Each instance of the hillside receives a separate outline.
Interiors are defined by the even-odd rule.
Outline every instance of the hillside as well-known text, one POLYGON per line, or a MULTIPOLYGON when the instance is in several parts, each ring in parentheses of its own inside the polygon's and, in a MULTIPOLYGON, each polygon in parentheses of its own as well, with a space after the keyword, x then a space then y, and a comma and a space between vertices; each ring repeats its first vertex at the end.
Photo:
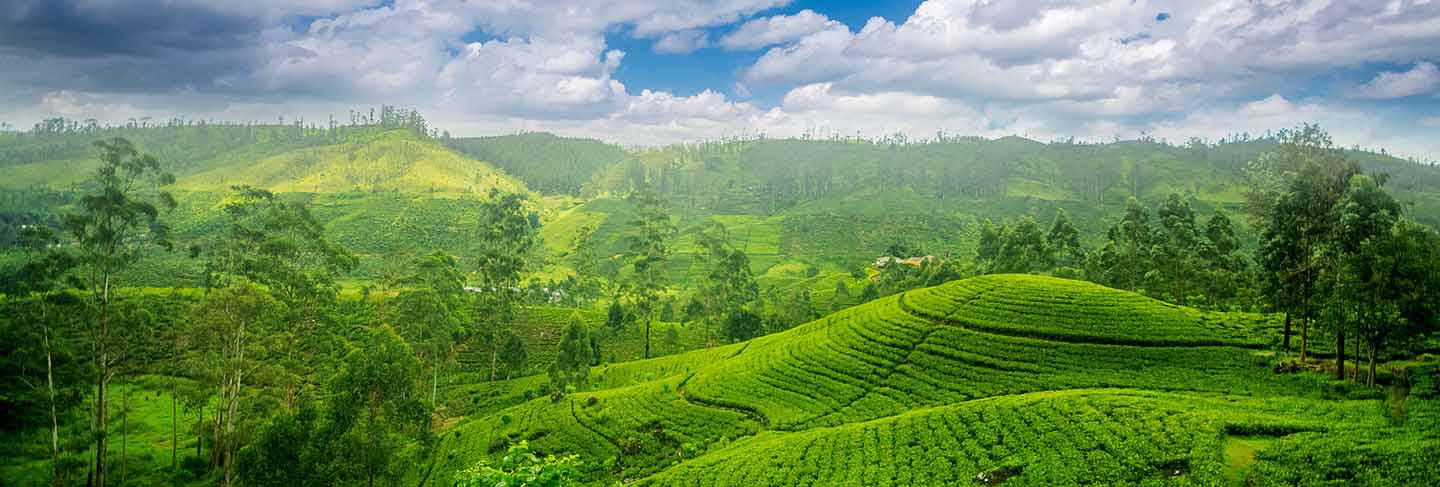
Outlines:
MULTIPOLYGON (((647 485, 909 485, 919 482, 1043 485, 1102 482, 1216 485, 1250 472, 1250 485, 1288 485, 1304 467, 1295 456, 1265 448, 1306 436, 1308 448, 1348 439, 1369 448, 1394 450, 1402 439, 1440 447, 1427 414, 1399 427, 1368 399, 1320 396, 1314 377, 1273 373, 1256 348, 1274 339, 1279 324, 1263 316, 1196 311, 1081 282, 1045 277, 998 275, 958 281, 857 306, 785 332, 734 345, 596 369, 602 377, 628 377, 631 381, 607 381, 558 401, 544 398, 470 417, 442 436, 436 451, 411 477, 427 485, 446 485, 453 473, 522 439, 540 452, 579 454, 586 463, 586 482, 595 485, 638 480, 647 485)), ((1380 480, 1396 485, 1440 475, 1420 450, 1385 458, 1387 471, 1400 472, 1380 480)), ((1376 480, 1368 469, 1355 469, 1326 449, 1311 452, 1350 472, 1342 479, 1376 480)), ((1416 411, 1432 411, 1430 402, 1412 398, 1404 407, 1416 411)))
POLYGON ((525 192, 525 186, 487 163, 463 156, 431 140, 420 138, 405 130, 393 130, 376 134, 357 136, 342 143, 293 150, 252 161, 239 161, 180 177, 175 187, 188 191, 224 191, 234 185, 248 185, 283 193, 370 193, 389 192, 426 195, 485 194, 492 188, 507 192, 525 192))
MULTIPOLYGON (((934 255, 974 256, 982 219, 1011 220, 1031 215, 1044 224, 1060 209, 1067 211, 1089 246, 1097 246, 1132 194, 1152 208, 1169 192, 1186 192, 1197 213, 1240 212, 1244 165, 1275 145, 1272 139, 1242 139, 1178 146, 1151 141, 1124 141, 1102 144, 1043 143, 1019 138, 944 138, 929 142, 842 140, 736 140, 629 150, 596 141, 535 133, 481 138, 429 138, 403 128, 348 126, 325 130, 281 125, 182 125, 170 127, 115 128, 50 135, 9 136, 0 140, 0 199, 4 205, 0 237, 63 206, 73 198, 72 186, 94 168, 92 139, 125 135, 176 174, 182 211, 170 217, 189 239, 203 237, 219 215, 211 205, 233 184, 249 184, 308 200, 336 239, 360 253, 365 263, 356 279, 371 280, 382 266, 373 257, 400 249, 419 253, 437 248, 460 256, 469 251, 467 228, 473 197, 494 189, 532 192, 544 249, 536 278, 558 279, 571 274, 574 231, 595 224, 597 255, 607 258, 621 251, 631 211, 621 197, 641 181, 649 181, 667 197, 679 231, 669 266, 671 281, 684 288, 698 272, 693 230, 710 221, 723 223, 750 258, 754 275, 763 276, 774 266, 813 268, 822 273, 849 273, 897 243, 934 255)), ((1369 152, 1349 153, 1368 168, 1392 174, 1388 186, 1418 221, 1440 226, 1440 169, 1369 152)), ((136 275, 149 285, 194 285, 172 277, 184 274, 169 257, 151 260, 136 275)), ((1245 218, 1232 218, 1247 248, 1256 237, 1245 218)))

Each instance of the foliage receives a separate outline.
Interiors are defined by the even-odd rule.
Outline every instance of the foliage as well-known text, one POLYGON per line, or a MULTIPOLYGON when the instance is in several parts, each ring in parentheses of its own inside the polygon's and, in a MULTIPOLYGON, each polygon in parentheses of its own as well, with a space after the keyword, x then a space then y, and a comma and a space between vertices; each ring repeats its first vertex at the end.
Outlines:
POLYGON ((643 187, 626 198, 637 207, 635 218, 628 223, 631 233, 626 237, 627 251, 625 258, 631 272, 624 286, 624 293, 634 310, 645 331, 645 358, 651 357, 650 336, 651 325, 655 319, 660 296, 667 284, 666 264, 670 256, 669 240, 674 236, 675 229, 666 210, 664 201, 650 187, 643 187))
POLYGON ((515 310, 520 298, 520 283, 535 243, 534 229, 523 208, 525 196, 517 193, 502 193, 492 189, 487 200, 481 206, 478 220, 476 273, 479 292, 475 301, 477 306, 475 316, 478 321, 477 331, 486 343, 490 353, 490 380, 496 380, 499 352, 503 345, 503 326, 514 318, 515 310))
POLYGON ((559 345, 559 351, 554 362, 549 369, 549 374, 552 385, 558 390, 563 390, 568 386, 583 387, 586 383, 590 369, 591 359, 591 353, 588 337, 590 333, 577 315, 565 329, 564 336, 559 345))
POLYGON ((575 455, 560 457, 549 455, 542 458, 533 453, 526 442, 522 441, 510 446, 505 455, 495 467, 483 461, 469 469, 456 475, 455 487, 493 487, 497 486, 516 487, 562 487, 570 485, 579 477, 579 469, 582 465, 575 455))

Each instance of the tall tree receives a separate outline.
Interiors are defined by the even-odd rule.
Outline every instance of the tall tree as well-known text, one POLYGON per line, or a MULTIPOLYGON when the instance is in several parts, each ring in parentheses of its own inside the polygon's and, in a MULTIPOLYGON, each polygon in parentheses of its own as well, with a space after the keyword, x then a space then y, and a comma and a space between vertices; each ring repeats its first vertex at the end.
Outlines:
POLYGON ((391 278, 389 284, 399 288, 395 297, 388 302, 391 323, 396 324, 423 364, 431 373, 430 402, 432 409, 437 407, 438 380, 443 368, 452 357, 456 341, 463 330, 461 311, 465 303, 463 279, 454 257, 442 252, 436 252, 412 261, 408 272, 391 278))
POLYGON ((587 345, 589 332, 577 313, 572 318, 563 335, 555 361, 549 368, 548 372, 552 385, 558 390, 563 391, 568 386, 583 387, 588 377, 591 360, 591 351, 587 345))
POLYGON ((92 331, 97 375, 95 402, 95 484, 102 487, 106 483, 109 419, 107 393, 117 357, 113 353, 117 336, 112 333, 112 298, 122 272, 141 259, 145 247, 152 245, 172 249, 169 226, 160 218, 161 212, 177 207, 174 198, 161 188, 174 182, 174 176, 162 169, 156 157, 140 153, 130 141, 121 138, 96 141, 101 165, 87 182, 90 192, 81 197, 74 211, 63 216, 64 225, 76 243, 78 274, 87 291, 90 303, 97 311, 98 319, 92 331))
POLYGON ((701 282, 694 298, 703 309, 706 342, 707 346, 713 345, 711 331, 712 327, 718 328, 728 317, 758 297, 758 286, 751 273, 748 255, 730 244, 727 231, 723 225, 713 222, 702 229, 698 237, 699 244, 707 250, 701 258, 706 270, 705 280, 701 282))
POLYGON ((1122 220, 1107 231, 1107 242, 1100 252, 1098 269, 1100 282, 1112 287, 1130 290, 1140 290, 1145 284, 1145 272, 1152 267, 1152 250, 1154 235, 1149 223, 1146 209, 1136 198, 1132 197, 1127 200, 1126 210, 1122 220))
POLYGON ((1047 268, 1050 264, 1044 235, 1033 217, 1028 215, 1013 223, 1006 226, 1001 239, 1001 245, 992 272, 1007 273, 1027 273, 1047 268))
POLYGON ((1179 194, 1171 193, 1157 210, 1159 225, 1156 244, 1152 252, 1156 276, 1150 281, 1165 285, 1171 297, 1177 304, 1185 305, 1187 297, 1192 294, 1203 267, 1201 256, 1208 252, 1205 248, 1209 243, 1201 232, 1189 203, 1179 194))
POLYGON ((624 286, 625 293, 637 318, 643 326, 645 339, 645 358, 651 357, 651 330, 655 317, 658 302, 668 283, 669 241, 675 233, 675 228, 666 209, 666 204, 651 186, 646 185, 629 194, 627 200, 635 207, 635 216, 629 223, 630 233, 626 236, 627 250, 625 256, 631 271, 624 286))
POLYGON ((1079 265, 1083 263, 1086 255, 1085 250, 1081 244, 1079 232, 1074 226, 1066 211, 1062 208, 1057 210, 1054 220, 1046 237, 1047 250, 1056 265, 1071 267, 1079 265))
MULTIPOLYGON (((1336 213, 1333 208, 1347 190, 1350 178, 1360 172, 1358 165, 1332 144, 1330 137, 1316 126, 1304 125, 1298 129, 1282 131, 1279 144, 1274 151, 1264 154, 1247 168, 1253 187, 1247 196, 1249 210, 1259 223, 1262 231, 1257 259, 1263 269, 1262 287, 1272 307, 1289 312, 1301 318, 1301 360, 1308 357, 1309 325, 1318 316, 1317 279, 1337 263, 1325 253, 1335 235, 1336 213)), ((1337 355, 1343 356, 1343 330, 1336 329, 1337 355)))
POLYGON ((271 361, 280 365, 283 405, 292 410, 300 396, 319 382, 315 377, 313 356, 327 346, 317 332, 330 317, 329 311, 337 304, 340 287, 336 280, 358 266, 358 259, 342 246, 330 240, 323 226, 301 202, 287 201, 269 191, 245 186, 235 186, 222 208, 226 216, 226 227, 199 250, 208 254, 207 283, 209 287, 225 287, 236 281, 249 281, 261 285, 264 290, 284 305, 285 315, 282 319, 286 325, 275 330, 276 345, 266 351, 271 361))
POLYGON ((508 332, 503 342, 503 346, 500 355, 500 359, 506 370, 506 380, 509 380, 512 376, 525 371, 527 366, 528 354, 524 340, 518 335, 513 332, 508 332))
POLYGON ((477 273, 480 292, 476 298, 477 310, 475 317, 481 324, 479 334, 490 350, 490 380, 496 380, 499 353, 503 345, 504 327, 513 322, 516 308, 521 298, 520 281, 535 243, 534 230, 524 209, 526 198, 523 194, 505 193, 492 189, 487 200, 480 204, 477 239, 477 273))
POLYGON ((208 350, 206 363, 213 364, 218 381, 218 401, 215 414, 217 427, 213 449, 221 452, 220 463, 223 472, 222 483, 228 487, 234 483, 234 463, 240 440, 236 434, 242 411, 240 404, 246 388, 246 377, 260 365, 265 347, 256 337, 273 336, 274 325, 283 314, 283 305, 258 286, 246 281, 236 281, 229 286, 207 294, 192 312, 193 331, 204 349, 208 350))
POLYGON ((848 285, 842 279, 836 281, 835 290, 831 301, 830 312, 835 312, 844 308, 850 300, 851 297, 848 285))
MULTIPOLYGON (((1368 382, 1373 385, 1374 362, 1378 351, 1389 337, 1399 335, 1404 322, 1400 314, 1400 302, 1409 293, 1423 294, 1427 283, 1412 279, 1416 270, 1428 270, 1432 264, 1411 261, 1415 255, 1425 255, 1424 243, 1397 226, 1401 211, 1400 205, 1380 187, 1380 181, 1367 175, 1356 175, 1350 179, 1348 191, 1336 205, 1335 243, 1326 250, 1334 254, 1337 264, 1328 270, 1332 295, 1329 303, 1337 308, 1336 333, 1343 335, 1347 328, 1354 329, 1369 349, 1371 368, 1368 382)), ((1337 356, 1337 374, 1344 378, 1343 352, 1337 356)))
POLYGON ((345 463, 359 464, 366 484, 372 487, 379 481, 387 486, 396 483, 393 458, 409 441, 428 438, 430 416, 415 387, 422 366, 403 339, 390 327, 382 326, 370 331, 365 340, 345 356, 343 367, 331 385, 333 401, 331 405, 332 422, 343 434, 334 455, 345 463))
POLYGON ((24 262, 13 275, 0 276, 0 292, 28 303, 35 312, 33 316, 15 316, 14 319, 39 325, 7 327, 22 336, 0 338, 15 347, 7 355, 2 367, 19 379, 15 383, 24 387, 25 391, 0 390, 0 407, 16 413, 39 406, 32 391, 43 388, 44 407, 48 412, 52 486, 62 485, 63 479, 60 463, 61 450, 59 412, 68 409, 78 402, 83 369, 74 357, 66 326, 60 326, 69 319, 58 311, 61 306, 74 304, 70 294, 64 292, 65 278, 75 263, 68 252, 55 248, 58 243, 57 235, 47 227, 35 225, 22 230, 19 243, 25 251, 24 262), (44 379, 30 378, 26 372, 42 370, 33 363, 43 361, 44 379))
POLYGON ((977 251, 976 260, 987 267, 992 267, 995 259, 999 257, 1001 247, 1003 243, 1002 239, 1005 229, 1003 225, 998 226, 988 218, 980 222, 979 241, 977 251))
MULTIPOLYGON (((1235 297, 1238 288, 1246 284, 1246 270, 1248 266, 1245 258, 1237 253, 1241 245, 1230 218, 1222 211, 1218 210, 1206 221, 1204 233, 1208 245, 1203 246, 1201 256, 1205 264, 1206 294, 1218 303, 1235 297)), ((1286 336, 1288 349, 1288 329, 1286 336)))

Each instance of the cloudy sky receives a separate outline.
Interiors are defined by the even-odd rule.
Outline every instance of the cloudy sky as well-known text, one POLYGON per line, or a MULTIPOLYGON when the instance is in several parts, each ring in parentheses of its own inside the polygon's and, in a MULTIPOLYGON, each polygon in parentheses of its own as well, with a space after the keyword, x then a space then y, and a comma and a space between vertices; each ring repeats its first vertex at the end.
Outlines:
POLYGON ((0 13, 0 121, 23 127, 49 115, 117 121, 140 116, 251 120, 346 118, 349 110, 383 104, 417 107, 437 126, 468 135, 544 130, 632 144, 653 144, 761 132, 774 136, 817 134, 1021 135, 1042 140, 1070 136, 1098 140, 1149 134, 1174 141, 1277 129, 1308 121, 1321 123, 1344 145, 1358 144, 1433 160, 1440 154, 1440 0, 1222 0, 1210 2, 1126 0, 937 0, 920 1, 694 0, 8 0, 0 13))

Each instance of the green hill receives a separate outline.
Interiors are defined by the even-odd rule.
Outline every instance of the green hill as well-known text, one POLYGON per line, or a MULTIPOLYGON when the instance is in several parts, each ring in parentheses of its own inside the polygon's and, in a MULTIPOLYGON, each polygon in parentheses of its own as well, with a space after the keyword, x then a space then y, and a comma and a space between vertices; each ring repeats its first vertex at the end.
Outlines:
POLYGON ((253 161, 238 161, 178 178, 176 188, 190 191, 223 191, 234 185, 244 184, 284 193, 331 193, 342 192, 365 193, 390 192, 435 195, 472 194, 483 195, 493 188, 508 192, 525 192, 524 185, 486 163, 465 157, 431 140, 419 138, 409 131, 397 129, 376 134, 357 136, 343 143, 292 150, 253 161))
MULTIPOLYGON (((1399 427, 1369 399, 1326 399, 1311 376, 1274 374, 1256 348, 1279 330, 1276 321, 1256 315, 1201 312, 1086 283, 1052 278, 1001 275, 964 280, 886 298, 839 312, 792 330, 733 345, 596 369, 602 377, 625 377, 558 400, 544 397, 469 418, 442 436, 429 464, 419 465, 411 477, 427 485, 446 485, 454 472, 502 452, 507 443, 524 440, 541 453, 577 453, 587 462, 586 481, 595 485, 637 480, 654 485, 889 485, 979 483, 987 485, 1045 485, 1100 482, 1215 485, 1248 470, 1258 485, 1287 484, 1293 473, 1310 467, 1263 447, 1301 435, 1393 449, 1399 440, 1440 447, 1440 439, 1422 435, 1434 426, 1422 418, 1399 427), (1258 445, 1259 456, 1245 457, 1235 452, 1258 445)), ((1384 460, 1405 473, 1384 480, 1396 485, 1440 475, 1418 450, 1384 460)), ((1412 398, 1406 407, 1429 411, 1431 404, 1412 398)), ((1361 468, 1344 479, 1374 479, 1361 468)))
MULTIPOLYGON (((725 141, 628 150, 597 141, 536 133, 480 138, 430 138, 404 128, 353 126, 319 129, 285 125, 181 124, 161 127, 100 129, 0 138, 0 238, 68 203, 94 163, 91 140, 113 136, 131 137, 142 150, 155 154, 176 176, 182 212, 170 218, 191 239, 216 228, 215 194, 235 184, 251 184, 309 201, 336 239, 360 253, 365 264, 356 279, 371 279, 381 266, 373 257, 395 251, 441 249, 461 256, 468 251, 467 228, 475 196, 490 190, 536 191, 545 196, 534 199, 544 251, 536 278, 556 278, 571 274, 572 238, 581 225, 597 225, 597 254, 604 259, 621 251, 631 211, 620 196, 645 180, 665 194, 680 230, 669 275, 682 288, 699 272, 692 231, 708 221, 722 222, 750 257, 754 274, 761 277, 774 265, 813 267, 823 273, 848 273, 898 243, 935 255, 973 256, 979 236, 978 220, 1033 216, 1043 223, 1064 208, 1091 247, 1120 216, 1126 197, 1135 195, 1152 207, 1169 192, 1187 192, 1201 216, 1219 209, 1238 213, 1245 164, 1275 145, 1269 138, 1176 146, 1153 141, 1124 141, 1104 144, 1044 143, 1018 138, 948 138, 927 142, 770 139, 725 141)), ((1368 168, 1392 174, 1388 186, 1419 221, 1440 226, 1440 169, 1369 152, 1349 153, 1368 168)), ((136 274, 148 285, 194 284, 178 280, 180 260, 151 258, 136 274)), ((1242 241, 1255 240, 1243 218, 1235 218, 1242 241)))

